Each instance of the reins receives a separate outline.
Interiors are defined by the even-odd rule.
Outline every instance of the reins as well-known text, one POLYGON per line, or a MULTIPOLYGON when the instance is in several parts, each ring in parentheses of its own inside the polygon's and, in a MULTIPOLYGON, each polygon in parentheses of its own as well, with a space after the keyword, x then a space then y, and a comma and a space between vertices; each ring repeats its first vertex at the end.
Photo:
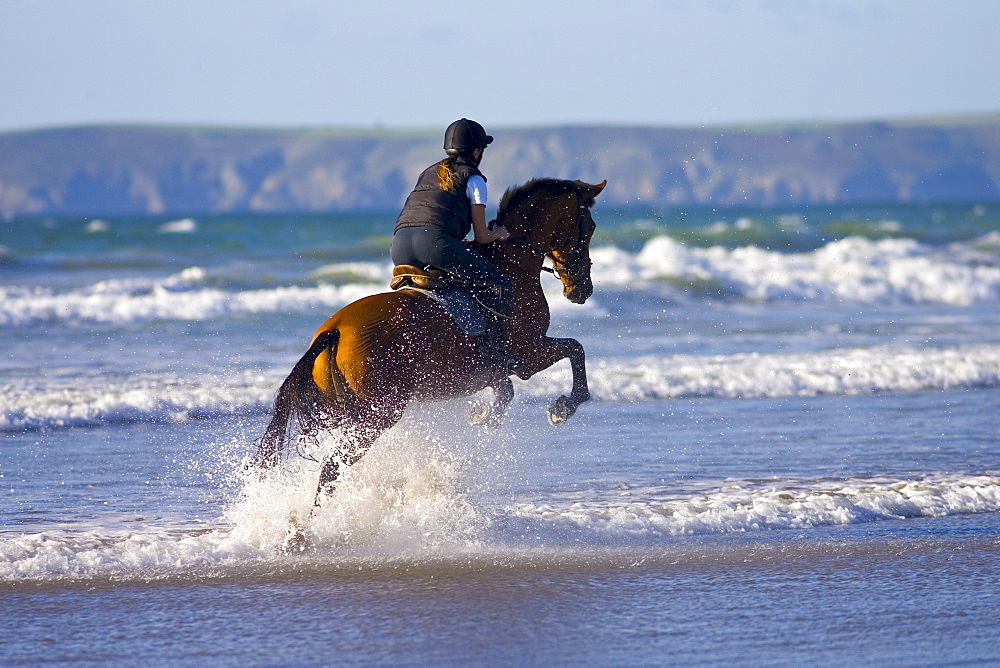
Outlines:
MULTIPOLYGON (((555 263, 556 261, 552 253, 536 245, 529 242, 522 238, 508 238, 507 241, 517 247, 529 250, 542 257, 550 259, 555 263)), ((558 270, 554 267, 550 267, 543 265, 540 270, 556 275, 558 270)))

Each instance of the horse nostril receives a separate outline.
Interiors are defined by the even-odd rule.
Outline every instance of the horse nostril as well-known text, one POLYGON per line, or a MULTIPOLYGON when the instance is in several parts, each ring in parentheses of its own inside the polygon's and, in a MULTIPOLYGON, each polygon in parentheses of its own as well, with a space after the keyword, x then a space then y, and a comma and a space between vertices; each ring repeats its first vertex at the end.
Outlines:
POLYGON ((582 304, 586 302, 593 293, 593 284, 583 285, 584 286, 576 285, 567 286, 564 290, 564 296, 573 303, 582 304))

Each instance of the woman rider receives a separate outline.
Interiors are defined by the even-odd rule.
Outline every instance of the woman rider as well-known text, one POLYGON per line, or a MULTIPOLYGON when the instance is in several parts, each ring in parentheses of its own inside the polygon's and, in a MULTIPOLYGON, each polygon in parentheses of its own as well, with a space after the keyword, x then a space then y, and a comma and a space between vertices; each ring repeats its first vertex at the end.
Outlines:
POLYGON ((448 126, 444 138, 445 159, 430 166, 421 173, 396 222, 390 254, 395 265, 429 266, 444 270, 463 279, 483 305, 488 326, 480 341, 480 354, 486 364, 510 372, 516 364, 504 341, 504 322, 510 311, 513 285, 490 261, 462 241, 473 230, 475 242, 484 244, 509 238, 509 232, 500 224, 490 228, 486 223, 487 182, 479 167, 485 148, 494 140, 478 122, 463 118, 448 126))

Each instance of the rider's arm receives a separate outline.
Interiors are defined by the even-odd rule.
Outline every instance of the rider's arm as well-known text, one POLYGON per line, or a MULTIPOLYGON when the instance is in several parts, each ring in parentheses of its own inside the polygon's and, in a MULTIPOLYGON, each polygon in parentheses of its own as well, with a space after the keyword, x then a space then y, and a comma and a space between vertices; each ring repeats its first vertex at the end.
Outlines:
POLYGON ((485 180, 479 176, 474 176, 469 179, 466 192, 470 200, 471 214, 475 241, 479 243, 484 244, 497 240, 507 239, 510 235, 503 226, 496 225, 491 229, 487 226, 486 215, 487 190, 485 180))
POLYGON ((501 225, 494 225, 493 230, 488 227, 486 219, 486 205, 474 204, 471 207, 473 229, 476 242, 483 244, 489 243, 496 240, 503 240, 509 238, 509 234, 505 227, 501 225))

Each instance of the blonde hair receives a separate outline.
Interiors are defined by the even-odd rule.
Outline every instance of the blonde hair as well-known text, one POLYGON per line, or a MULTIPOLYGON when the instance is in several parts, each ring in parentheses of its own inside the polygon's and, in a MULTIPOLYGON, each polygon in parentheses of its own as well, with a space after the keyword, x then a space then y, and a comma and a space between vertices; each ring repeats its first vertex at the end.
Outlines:
POLYGON ((436 171, 439 187, 443 190, 452 191, 455 184, 455 173, 453 169, 453 164, 455 160, 455 156, 449 156, 438 163, 436 171))

